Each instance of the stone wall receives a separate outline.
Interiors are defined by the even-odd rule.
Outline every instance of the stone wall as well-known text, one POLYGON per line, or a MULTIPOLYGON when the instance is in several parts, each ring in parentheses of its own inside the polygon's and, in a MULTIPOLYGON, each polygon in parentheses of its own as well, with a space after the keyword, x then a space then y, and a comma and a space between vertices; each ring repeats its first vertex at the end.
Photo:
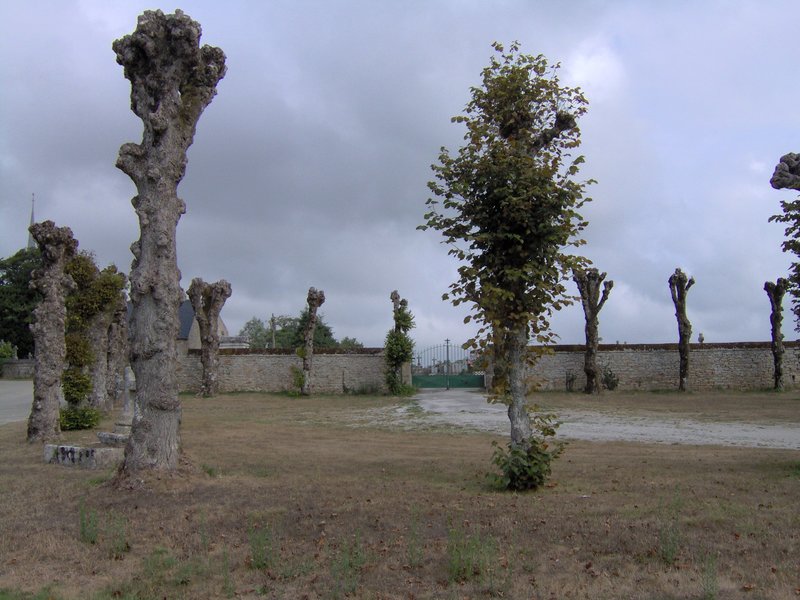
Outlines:
POLYGON ((32 359, 11 359, 0 364, 0 377, 7 379, 32 379, 34 374, 34 369, 35 361, 32 359))
MULTIPOLYGON (((763 389, 773 387, 773 359, 769 342, 741 342, 743 343, 692 344, 690 352, 689 377, 689 389, 699 390, 720 389, 763 389)), ((607 364, 619 380, 618 389, 629 390, 677 389, 679 374, 679 357, 677 344, 660 344, 638 345, 599 345, 598 366, 602 369, 607 364)), ((528 374, 545 390, 565 390, 568 371, 576 376, 574 390, 582 390, 586 382, 583 368, 584 346, 554 346, 554 352, 542 356, 528 374)), ((784 381, 787 389, 800 385, 800 343, 786 341, 784 359, 784 381)))
MULTIPOLYGON (((220 365, 219 380, 221 393, 236 391, 253 391, 276 392, 296 390, 291 367, 302 368, 302 360, 292 351, 274 350, 220 349, 220 365)), ((317 349, 314 354, 312 366, 312 393, 385 392, 383 348, 353 350, 317 349)), ((184 391, 199 392, 202 370, 199 351, 191 350, 186 355, 180 356, 178 374, 179 389, 184 391)))

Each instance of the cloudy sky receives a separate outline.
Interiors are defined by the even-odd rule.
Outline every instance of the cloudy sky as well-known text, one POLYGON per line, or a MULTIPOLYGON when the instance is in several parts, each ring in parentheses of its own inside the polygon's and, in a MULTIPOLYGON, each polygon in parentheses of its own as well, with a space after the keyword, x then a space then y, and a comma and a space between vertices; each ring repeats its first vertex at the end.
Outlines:
MULTIPOLYGON (((780 251, 784 227, 767 221, 793 193, 773 190, 768 181, 781 154, 800 150, 799 5, 795 0, 687 1, 293 0, 240 2, 186 1, 179 6, 203 26, 203 42, 223 48, 229 71, 199 123, 186 175, 178 191, 188 208, 178 227, 178 255, 185 288, 194 276, 230 281, 234 291, 222 314, 233 333, 251 317, 299 313, 310 285, 326 290, 323 312, 337 337, 354 336, 369 346, 380 346, 391 323, 390 291, 398 289, 415 315, 417 348, 471 336, 474 330, 461 324, 467 311, 440 300, 457 269, 436 233, 418 231, 439 146, 457 150, 464 132, 449 119, 461 112, 492 53, 491 42, 520 40, 523 51, 563 63, 562 80, 582 86, 591 105, 581 124, 586 164, 581 176, 599 181, 590 188, 585 253, 616 285, 599 321, 604 342, 675 342, 678 332, 666 279, 678 266, 698 280, 689 295, 689 317, 708 342, 769 339, 769 305, 763 281, 785 275, 790 259, 780 251)), ((36 218, 70 226, 83 249, 94 251, 101 266, 112 262, 127 272, 139 226, 129 201, 136 188, 114 165, 120 144, 141 140, 141 123, 129 109, 129 85, 110 47, 113 40, 134 31, 137 15, 149 7, 171 12, 176 6, 132 1, 0 2, 0 256, 9 256, 26 244, 31 194, 36 195, 36 218)), ((583 342, 583 313, 577 304, 559 313, 552 324, 564 343, 583 342)), ((796 337, 789 317, 784 326, 788 340, 796 337)))

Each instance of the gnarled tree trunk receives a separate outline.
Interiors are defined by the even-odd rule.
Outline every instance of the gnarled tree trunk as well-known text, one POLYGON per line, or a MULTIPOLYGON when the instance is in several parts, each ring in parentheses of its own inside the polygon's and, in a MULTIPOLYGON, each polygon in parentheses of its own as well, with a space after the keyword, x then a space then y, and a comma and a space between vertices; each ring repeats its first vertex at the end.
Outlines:
POLYGON ((769 281, 765 282, 764 287, 770 300, 771 308, 770 320, 771 326, 771 347, 773 355, 774 369, 774 390, 784 390, 782 362, 784 353, 783 336, 781 329, 783 316, 782 313, 782 305, 783 297, 788 288, 789 284, 788 280, 784 278, 778 278, 775 283, 769 281))
POLYGON ((69 227, 56 227, 52 221, 32 224, 29 231, 41 250, 42 267, 33 273, 31 287, 42 292, 42 302, 34 309, 31 329, 34 340, 34 396, 27 429, 27 440, 31 442, 52 440, 60 435, 59 414, 60 402, 62 398, 61 380, 66 358, 65 327, 66 312, 65 295, 75 284, 64 271, 67 262, 75 253, 78 245, 69 227))
POLYGON ((686 313, 686 300, 688 291, 695 282, 694 277, 688 278, 679 267, 675 271, 668 281, 673 302, 675 307, 679 333, 679 355, 680 359, 679 374, 679 390, 685 392, 688 388, 689 362, 689 347, 692 329, 686 313))
POLYGON ((199 45, 201 26, 179 10, 172 15, 165 15, 160 11, 147 11, 139 17, 135 32, 114 42, 113 47, 126 78, 131 81, 131 109, 144 122, 142 144, 125 143, 120 150, 117 166, 134 180, 138 194, 131 200, 139 219, 141 236, 131 247, 134 258, 130 275, 132 311, 130 326, 131 365, 137 381, 137 392, 131 434, 126 449, 122 472, 131 472, 146 468, 175 469, 179 458, 181 409, 176 378, 176 340, 179 329, 178 310, 182 295, 176 255, 176 227, 186 205, 177 195, 177 186, 184 176, 187 162, 186 152, 192 142, 199 117, 216 93, 216 85, 225 73, 225 56, 219 48, 199 45))
POLYGON ((311 395, 312 378, 311 374, 313 353, 313 343, 314 333, 317 321, 317 309, 324 303, 325 299, 324 291, 310 287, 307 298, 308 308, 308 320, 304 334, 304 347, 302 355, 303 367, 303 383, 301 389, 301 394, 306 395, 311 395))
POLYGON ((108 339, 106 392, 109 403, 112 408, 120 405, 125 392, 125 370, 129 363, 128 352, 128 330, 127 301, 124 293, 120 293, 120 296, 115 307, 107 334, 108 339))
POLYGON ((111 401, 108 395, 108 366, 109 332, 114 316, 113 307, 108 307, 93 316, 88 324, 86 334, 92 349, 93 360, 89 368, 92 381, 92 390, 89 396, 89 405, 101 411, 107 411, 111 409, 111 401))
POLYGON ((201 359, 203 374, 200 394, 204 397, 214 396, 218 392, 219 336, 219 316, 226 300, 230 297, 232 292, 230 283, 224 280, 211 284, 206 283, 200 278, 193 278, 188 291, 188 295, 194 309, 200 332, 201 344, 201 359))
POLYGON ((589 394, 601 392, 600 379, 596 359, 599 340, 598 331, 598 316, 600 311, 605 303, 614 284, 613 280, 605 282, 606 272, 601 274, 595 267, 584 271, 576 271, 573 278, 579 291, 585 316, 585 329, 586 345, 584 365, 584 369, 586 376, 586 384, 583 392, 589 394), (602 297, 600 291, 600 284, 603 283, 602 297))

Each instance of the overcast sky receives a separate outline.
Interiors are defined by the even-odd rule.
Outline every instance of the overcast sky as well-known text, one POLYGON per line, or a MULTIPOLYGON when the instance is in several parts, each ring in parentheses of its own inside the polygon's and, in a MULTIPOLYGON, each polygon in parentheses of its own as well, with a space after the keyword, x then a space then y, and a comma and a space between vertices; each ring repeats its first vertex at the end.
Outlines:
MULTIPOLYGON (((799 3, 795 0, 713 1, 663 1, 294 0, 241 2, 185 1, 178 6, 203 26, 202 42, 224 49, 229 70, 200 120, 179 194, 188 207, 178 226, 178 256, 185 289, 193 277, 230 280, 234 291, 222 314, 233 334, 251 317, 300 313, 309 285, 326 291, 322 312, 337 337, 354 336, 368 346, 380 346, 392 323, 389 293, 397 288, 415 315, 417 349, 449 339, 462 342, 475 332, 461 323, 468 310, 440 300, 457 269, 436 231, 420 232, 431 169, 441 145, 457 151, 464 131, 449 119, 462 111, 492 53, 491 42, 520 40, 523 51, 561 62, 563 81, 581 86, 591 104, 580 124, 586 163, 580 176, 599 181, 589 189, 585 254, 616 284, 599 320, 603 342, 676 342, 678 329, 666 281, 677 266, 697 279, 687 301, 695 338, 702 331, 707 342, 769 340, 769 303, 762 284, 786 274, 790 258, 780 252, 784 226, 767 221, 793 193, 773 190, 768 182, 780 155, 800 150, 799 3)), ((141 141, 141 121, 130 111, 129 86, 111 48, 112 41, 134 30, 138 14, 152 7, 172 12, 176 6, 132 1, 0 1, 0 256, 9 256, 26 244, 31 194, 36 194, 36 218, 71 227, 82 248, 94 252, 101 267, 111 262, 128 272, 139 225, 129 201, 136 191, 131 180, 114 166, 120 144, 141 141)), ((578 303, 559 313, 552 326, 564 343, 583 343, 583 313, 578 303)), ((789 315, 783 327, 788 339, 797 338, 789 315)))

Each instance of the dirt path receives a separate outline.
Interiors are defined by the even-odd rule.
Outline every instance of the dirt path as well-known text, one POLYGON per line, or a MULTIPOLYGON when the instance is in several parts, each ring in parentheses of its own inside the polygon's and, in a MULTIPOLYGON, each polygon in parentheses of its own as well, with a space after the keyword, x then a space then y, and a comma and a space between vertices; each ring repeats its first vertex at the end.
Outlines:
MULTIPOLYGON (((569 439, 596 441, 630 441, 672 444, 715 445, 794 449, 800 449, 800 423, 767 423, 721 422, 694 419, 671 415, 640 415, 621 412, 617 414, 587 410, 559 410, 557 412, 562 424, 559 430, 559 436, 569 439)), ((505 406, 487 404, 484 395, 473 390, 424 390, 415 397, 412 406, 400 410, 420 421, 507 434, 509 427, 505 406)))

